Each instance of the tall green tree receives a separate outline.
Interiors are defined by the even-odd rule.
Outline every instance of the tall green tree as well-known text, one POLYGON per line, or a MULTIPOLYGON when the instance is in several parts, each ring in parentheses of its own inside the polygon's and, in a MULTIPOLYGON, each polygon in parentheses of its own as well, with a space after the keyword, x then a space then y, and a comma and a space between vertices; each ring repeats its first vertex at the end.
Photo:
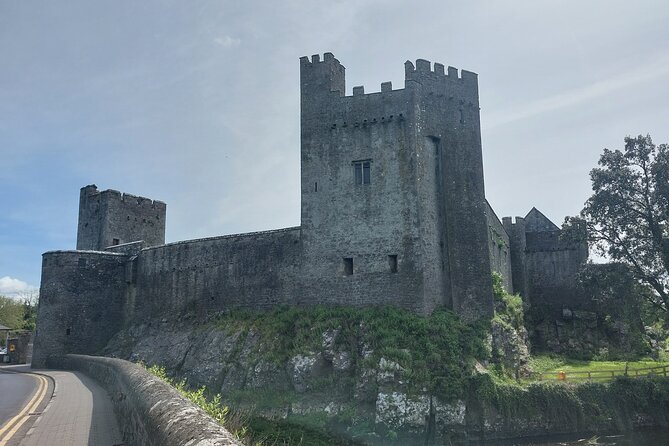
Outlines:
POLYGON ((669 308, 669 148, 668 144, 655 145, 650 136, 626 137, 624 150, 613 150, 605 149, 599 160, 599 165, 590 172, 593 194, 587 201, 581 215, 586 222, 589 239, 597 251, 613 260, 627 264, 636 279, 650 286, 654 292, 650 298, 652 305, 666 312, 669 308))
POLYGON ((4 325, 12 329, 21 329, 24 322, 24 308, 22 302, 16 300, 5 296, 0 296, 0 324, 4 325))

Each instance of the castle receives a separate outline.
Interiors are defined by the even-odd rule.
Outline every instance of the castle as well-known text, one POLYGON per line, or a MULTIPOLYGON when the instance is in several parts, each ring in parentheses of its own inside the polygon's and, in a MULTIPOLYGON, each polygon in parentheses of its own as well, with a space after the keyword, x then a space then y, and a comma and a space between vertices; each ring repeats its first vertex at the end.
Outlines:
POLYGON ((575 275, 588 256, 586 243, 562 240, 560 229, 534 208, 525 218, 499 220, 485 199, 477 74, 424 60, 405 63, 405 88, 394 90, 390 82, 381 83, 381 91, 366 94, 363 87, 354 87, 352 96, 345 96, 345 67, 329 52, 322 57, 300 58, 301 106, 301 226, 278 230, 216 237, 164 244, 166 204, 113 190, 100 191, 93 185, 81 188, 77 246, 75 251, 56 251, 44 253, 33 365, 43 367, 48 356, 69 353, 96 354, 126 323, 172 320, 189 311, 199 314, 242 308, 262 310, 282 305, 393 305, 425 315, 442 306, 452 309, 468 322, 493 315, 491 271, 500 272, 508 289, 521 293, 531 303, 558 299, 572 288, 575 275))

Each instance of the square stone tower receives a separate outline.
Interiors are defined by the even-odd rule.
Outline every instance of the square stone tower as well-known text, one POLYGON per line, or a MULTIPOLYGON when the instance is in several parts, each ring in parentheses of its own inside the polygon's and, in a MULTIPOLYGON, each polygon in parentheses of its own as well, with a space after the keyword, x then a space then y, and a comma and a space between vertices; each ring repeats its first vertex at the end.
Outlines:
POLYGON ((113 190, 98 191, 96 185, 89 185, 81 188, 76 250, 95 250, 100 251, 111 246, 138 241, 144 241, 146 246, 153 246, 165 244, 165 229, 166 203, 113 190))
POLYGON ((325 53, 323 60, 318 56, 301 58, 301 177, 303 266, 305 298, 332 304, 394 304, 425 314, 442 305, 452 308, 467 321, 492 315, 492 295, 484 192, 477 78, 475 74, 423 60, 405 63, 405 87, 394 91, 390 82, 381 84, 381 92, 365 94, 363 87, 354 87, 352 96, 345 96, 345 69, 331 53, 325 53))

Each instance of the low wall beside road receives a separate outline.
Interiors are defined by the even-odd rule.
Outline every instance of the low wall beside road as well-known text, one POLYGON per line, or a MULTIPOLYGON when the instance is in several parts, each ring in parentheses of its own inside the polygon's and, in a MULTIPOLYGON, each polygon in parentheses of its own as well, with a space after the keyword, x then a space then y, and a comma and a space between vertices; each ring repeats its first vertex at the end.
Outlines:
POLYGON ((79 371, 98 381, 108 393, 112 400, 125 445, 174 446, 226 446, 231 445, 242 446, 242 443, 202 410, 180 394, 177 390, 136 364, 121 359, 69 354, 61 358, 50 358, 48 366, 58 368, 79 371))

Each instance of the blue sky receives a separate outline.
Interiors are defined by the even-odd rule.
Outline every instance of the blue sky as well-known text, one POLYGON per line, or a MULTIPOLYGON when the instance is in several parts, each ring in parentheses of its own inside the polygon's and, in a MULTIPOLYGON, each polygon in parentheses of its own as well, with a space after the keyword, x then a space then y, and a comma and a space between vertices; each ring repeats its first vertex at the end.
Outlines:
POLYGON ((167 241, 299 225, 299 56, 331 51, 346 66, 348 95, 353 86, 364 85, 366 92, 380 91, 380 82, 392 81, 395 88, 403 86, 403 61, 424 58, 478 73, 487 197, 500 216, 523 215, 534 205, 559 224, 565 215, 578 213, 590 192, 588 173, 604 147, 621 148, 624 136, 650 133, 656 143, 669 142, 669 4, 664 1, 449 1, 344 0, 226 1, 0 1, 0 294, 10 294, 38 286, 42 251, 75 247, 79 188, 90 183, 168 202, 167 241))

